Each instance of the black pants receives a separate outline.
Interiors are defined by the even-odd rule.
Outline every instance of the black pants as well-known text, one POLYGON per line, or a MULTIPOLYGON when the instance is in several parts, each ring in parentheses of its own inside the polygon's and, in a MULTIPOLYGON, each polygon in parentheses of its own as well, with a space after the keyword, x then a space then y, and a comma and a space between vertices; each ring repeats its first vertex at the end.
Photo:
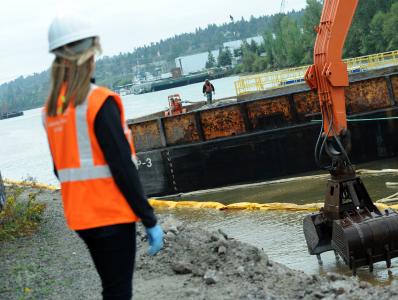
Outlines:
POLYGON ((102 294, 104 300, 127 300, 132 298, 132 282, 135 258, 136 246, 136 230, 135 223, 129 224, 121 224, 85 230, 76 231, 84 241, 88 248, 98 273, 101 279, 103 289, 102 294))

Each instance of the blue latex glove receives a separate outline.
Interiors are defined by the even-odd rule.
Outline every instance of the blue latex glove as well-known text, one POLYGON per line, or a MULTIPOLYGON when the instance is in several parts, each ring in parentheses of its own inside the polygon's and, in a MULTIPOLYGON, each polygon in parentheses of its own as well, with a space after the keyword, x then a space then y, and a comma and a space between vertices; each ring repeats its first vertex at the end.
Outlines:
POLYGON ((156 254, 156 253, 160 251, 164 244, 163 240, 164 234, 162 229, 160 225, 158 224, 153 227, 149 228, 146 228, 146 232, 148 236, 148 241, 150 246, 148 250, 148 254, 152 256, 156 254))

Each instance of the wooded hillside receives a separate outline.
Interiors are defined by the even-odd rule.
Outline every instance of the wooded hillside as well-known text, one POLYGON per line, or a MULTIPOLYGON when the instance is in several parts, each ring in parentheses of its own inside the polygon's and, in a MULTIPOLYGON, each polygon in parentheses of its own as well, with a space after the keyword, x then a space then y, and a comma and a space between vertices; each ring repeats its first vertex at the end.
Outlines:
MULTIPOLYGON (((160 62, 167 62, 171 65, 175 58, 179 56, 193 54, 221 48, 224 42, 243 39, 261 34, 264 38, 264 44, 244 43, 240 51, 234 51, 234 56, 239 58, 240 63, 234 69, 235 73, 259 72, 312 63, 312 54, 315 35, 314 27, 319 23, 322 6, 321 0, 307 0, 307 7, 302 11, 255 18, 237 20, 221 25, 212 24, 203 29, 199 27, 195 32, 179 34, 173 37, 146 45, 135 49, 131 52, 109 57, 104 57, 97 61, 96 74, 97 83, 112 88, 131 82, 138 70, 152 72, 160 62)), ((368 0, 360 1, 346 44, 344 54, 347 58, 398 49, 398 0, 368 0)), ((41 106, 48 93, 49 72, 45 71, 26 77, 20 77, 13 81, 0 86, 0 112, 4 111, 23 110, 41 106)), ((225 64, 231 61, 228 57, 230 53, 224 52, 223 58, 218 63, 225 64)))

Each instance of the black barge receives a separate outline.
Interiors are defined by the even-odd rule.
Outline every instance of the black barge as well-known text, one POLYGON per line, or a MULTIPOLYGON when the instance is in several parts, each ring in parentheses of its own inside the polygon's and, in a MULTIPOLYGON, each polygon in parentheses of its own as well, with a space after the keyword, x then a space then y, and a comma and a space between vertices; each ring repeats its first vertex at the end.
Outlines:
MULTIPOLYGON (((317 95, 303 84, 247 95, 239 98, 237 103, 201 110, 192 110, 182 115, 167 117, 153 116, 127 121, 132 131, 139 158, 139 172, 148 196, 159 196, 219 187, 229 185, 262 181, 318 170, 314 160, 314 148, 321 124, 315 121, 321 118, 317 95)), ((349 123, 349 129, 352 134, 352 147, 351 156, 353 163, 359 163, 398 156, 398 67, 391 67, 384 69, 350 76, 350 86, 346 88, 347 110, 349 120, 358 120, 349 123)))

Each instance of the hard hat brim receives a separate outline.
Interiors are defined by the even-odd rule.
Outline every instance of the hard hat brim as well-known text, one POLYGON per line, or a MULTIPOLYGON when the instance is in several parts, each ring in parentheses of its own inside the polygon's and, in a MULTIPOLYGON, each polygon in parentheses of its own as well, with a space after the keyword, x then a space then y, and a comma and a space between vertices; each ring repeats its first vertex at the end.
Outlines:
POLYGON ((77 42, 77 41, 92 37, 98 37, 98 34, 93 30, 87 30, 89 31, 78 32, 80 33, 75 33, 64 36, 61 37, 52 41, 49 45, 49 52, 51 52, 61 47, 71 43, 73 42, 77 42))

